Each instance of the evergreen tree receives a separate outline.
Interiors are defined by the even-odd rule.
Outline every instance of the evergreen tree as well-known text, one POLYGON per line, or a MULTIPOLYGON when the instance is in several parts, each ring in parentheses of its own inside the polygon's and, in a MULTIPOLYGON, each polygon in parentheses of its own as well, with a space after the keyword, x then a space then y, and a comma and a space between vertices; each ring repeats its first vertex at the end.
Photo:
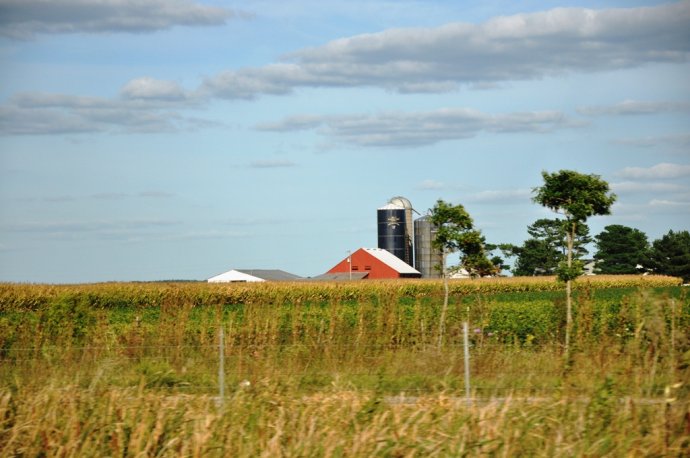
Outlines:
MULTIPOLYGON (((526 276, 539 275, 550 275, 554 274, 559 264, 567 254, 567 247, 568 229, 567 222, 559 219, 551 219, 543 218, 536 221, 528 227, 527 231, 531 238, 524 242, 522 246, 510 246, 511 255, 516 257, 515 265, 512 271, 514 275, 526 276)), ((577 224, 573 245, 573 257, 578 260, 589 253, 585 246, 592 240, 589 234, 589 228, 585 223, 577 224)))
POLYGON ((521 247, 515 247, 513 251, 517 256, 513 270, 513 274, 519 276, 548 275, 553 275, 556 267, 563 256, 555 247, 546 240, 533 238, 525 241, 521 247))
POLYGON ((640 271, 637 266, 643 266, 648 265, 648 254, 649 246, 646 234, 637 229, 621 225, 608 225, 595 239, 598 250, 595 256, 597 271, 604 274, 634 274, 640 271))
MULTIPOLYGON (((552 247, 558 250, 563 256, 567 256, 567 240, 569 227, 567 221, 556 219, 551 219, 543 218, 537 220, 531 225, 527 229, 528 234, 534 239, 544 240, 552 247)), ((584 222, 577 225, 573 241, 573 256, 577 259, 581 258, 589 253, 585 246, 593 241, 589 234, 589 228, 584 222)))
POLYGON ((661 274, 674 276, 683 278, 684 282, 690 282, 690 234, 687 230, 676 232, 671 230, 660 239, 653 242, 650 254, 650 260, 655 272, 661 274))

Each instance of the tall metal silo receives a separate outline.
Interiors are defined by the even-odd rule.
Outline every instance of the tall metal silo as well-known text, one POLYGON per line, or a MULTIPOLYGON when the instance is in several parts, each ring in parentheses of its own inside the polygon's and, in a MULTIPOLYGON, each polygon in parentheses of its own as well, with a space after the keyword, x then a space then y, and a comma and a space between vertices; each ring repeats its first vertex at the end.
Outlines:
POLYGON ((400 196, 390 198, 389 203, 403 207, 405 210, 405 251, 405 256, 403 259, 408 265, 413 266, 414 264, 414 243, 413 214, 414 210, 411 203, 407 198, 400 196))
POLYGON ((395 204, 390 203, 377 210, 378 247, 386 250, 393 254, 405 262, 411 265, 411 251, 408 247, 406 233, 406 222, 405 207, 395 204))
POLYGON ((432 242, 436 235, 436 227, 433 225, 429 216, 424 216, 414 221, 415 253, 415 268, 422 274, 422 278, 441 278, 442 252, 433 247, 432 242))

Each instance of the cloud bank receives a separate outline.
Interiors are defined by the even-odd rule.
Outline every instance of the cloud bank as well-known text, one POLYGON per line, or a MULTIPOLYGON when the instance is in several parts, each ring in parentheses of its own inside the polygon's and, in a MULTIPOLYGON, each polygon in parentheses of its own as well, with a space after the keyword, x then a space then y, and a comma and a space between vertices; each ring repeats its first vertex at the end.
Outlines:
POLYGON ((672 134, 657 136, 636 137, 620 138, 613 141, 615 143, 627 146, 631 146, 639 148, 650 148, 660 146, 669 146, 672 148, 686 153, 690 147, 690 134, 686 133, 681 134, 672 134))
POLYGON ((199 106, 199 100, 182 89, 177 83, 144 77, 133 80, 126 84, 117 98, 90 97, 60 94, 40 93, 24 93, 16 94, 0 107, 0 134, 9 135, 36 135, 92 133, 106 132, 111 133, 138 133, 169 132, 183 130, 191 130, 218 124, 211 121, 182 115, 178 112, 182 109, 199 106))
POLYGON ((263 160, 256 160, 251 162, 250 165, 251 168, 257 168, 261 169, 272 168, 284 168, 295 167, 296 165, 293 161, 282 159, 265 159, 263 160))
POLYGON ((225 24, 229 18, 243 15, 228 9, 203 5, 191 0, 0 0, 0 36, 23 39, 30 38, 37 34, 73 33, 82 32, 94 33, 115 32, 152 32, 182 25, 187 26, 215 26, 225 24))
POLYGON ((110 240, 131 240, 148 235, 158 235, 160 231, 181 225, 181 221, 175 220, 148 219, 140 220, 108 220, 86 221, 57 221, 35 222, 17 222, 1 225, 0 231, 11 233, 33 234, 49 240, 82 240, 86 236, 92 236, 96 238, 110 240))
POLYGON ((690 165, 675 164, 669 163, 661 163, 648 168, 638 167, 627 167, 619 172, 619 176, 629 179, 672 179, 686 177, 690 177, 690 165))
POLYGON ((578 113, 588 116, 596 116, 609 115, 613 116, 630 115, 646 115, 668 113, 690 113, 690 103, 686 102, 668 102, 666 101, 658 102, 627 100, 617 104, 604 106, 593 106, 581 107, 577 109, 578 113))
MULTIPOLYGON (((690 55, 690 0, 655 7, 599 10, 569 8, 494 18, 482 24, 453 23, 438 27, 394 29, 339 39, 320 46, 296 51, 281 61, 260 67, 229 70, 204 79, 196 90, 188 91, 175 82, 145 76, 128 81, 115 99, 39 93, 14 94, 0 106, 0 135, 65 134, 104 132, 170 132, 219 125, 210 121, 182 115, 182 110, 207 103, 211 99, 253 99, 263 95, 286 95, 301 87, 375 87, 403 92, 441 92, 455 90, 462 86, 481 87, 508 81, 535 79, 575 72, 593 72, 642 66, 658 62, 687 62, 690 55)), ((442 140, 472 137, 482 131, 542 131, 574 124, 559 112, 544 112, 491 116, 466 110, 429 113, 380 115, 375 117, 356 116, 336 118, 295 116, 273 125, 260 126, 265 130, 288 130, 312 128, 347 143, 368 146, 425 146, 442 140)), ((96 30, 150 31, 182 24, 220 24, 236 13, 186 0, 0 0, 0 33, 6 34, 18 27, 25 33, 96 30)), ((628 101, 612 106, 579 108, 587 116, 690 111, 689 103, 628 101)))
POLYGON ((515 132, 547 132, 559 128, 575 127, 579 125, 560 112, 551 111, 499 114, 495 115, 464 108, 445 108, 427 112, 417 112, 411 113, 393 112, 374 115, 330 116, 314 116, 306 115, 290 117, 276 123, 264 124, 256 127, 260 130, 281 132, 298 130, 315 129, 322 134, 344 143, 358 146, 373 147, 416 147, 434 144, 444 140, 454 140, 474 137, 482 132, 504 133, 515 132))
POLYGON ((574 72, 595 72, 637 67, 657 62, 687 62, 690 55, 690 2, 686 1, 654 7, 599 10, 572 8, 559 8, 544 12, 498 17, 481 24, 453 23, 438 27, 396 29, 335 40, 322 46, 300 50, 289 55, 281 62, 259 67, 225 71, 204 81, 201 89, 212 96, 229 99, 251 99, 261 95, 282 95, 303 87, 378 87, 405 92, 441 92, 455 90, 464 84, 475 86, 508 81, 537 79, 574 72))

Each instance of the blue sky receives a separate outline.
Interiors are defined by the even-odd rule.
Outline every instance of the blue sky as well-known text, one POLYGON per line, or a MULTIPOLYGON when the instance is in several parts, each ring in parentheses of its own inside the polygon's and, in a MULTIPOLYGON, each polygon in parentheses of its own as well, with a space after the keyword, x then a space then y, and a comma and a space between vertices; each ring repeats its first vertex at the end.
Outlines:
POLYGON ((466 207, 489 242, 521 243, 527 238, 526 227, 538 218, 555 216, 531 202, 531 189, 541 184, 541 171, 568 169, 601 175, 619 196, 610 216, 589 219, 592 234, 611 223, 640 228, 652 241, 670 230, 690 230, 690 2, 626 1, 418 1, 32 0, 0 0, 0 243, 0 281, 65 283, 119 280, 204 279, 231 268, 280 268, 306 277, 323 273, 357 247, 376 247, 376 209, 398 194, 407 197, 421 214, 441 198, 466 207))

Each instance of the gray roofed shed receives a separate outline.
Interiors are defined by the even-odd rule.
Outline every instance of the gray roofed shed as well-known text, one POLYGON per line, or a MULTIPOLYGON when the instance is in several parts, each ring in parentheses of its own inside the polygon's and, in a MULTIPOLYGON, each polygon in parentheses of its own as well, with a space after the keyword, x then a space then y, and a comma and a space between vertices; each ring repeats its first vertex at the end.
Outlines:
POLYGON ((301 280, 302 277, 282 270, 276 269, 236 269, 237 271, 268 281, 292 281, 301 280))
POLYGON ((353 280, 361 280, 365 278, 369 275, 369 272, 335 272, 333 273, 327 273, 320 275, 308 279, 306 280, 313 281, 343 281, 352 279, 353 280))

